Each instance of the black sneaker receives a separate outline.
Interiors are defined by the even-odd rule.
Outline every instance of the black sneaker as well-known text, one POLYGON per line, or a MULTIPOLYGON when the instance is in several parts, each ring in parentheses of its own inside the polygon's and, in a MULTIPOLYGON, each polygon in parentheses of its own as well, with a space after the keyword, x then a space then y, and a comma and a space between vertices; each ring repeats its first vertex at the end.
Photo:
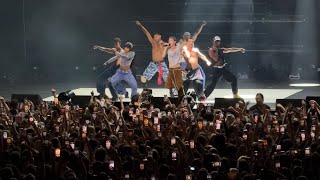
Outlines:
POLYGON ((127 91, 126 90, 125 97, 125 98, 129 98, 129 95, 127 91))

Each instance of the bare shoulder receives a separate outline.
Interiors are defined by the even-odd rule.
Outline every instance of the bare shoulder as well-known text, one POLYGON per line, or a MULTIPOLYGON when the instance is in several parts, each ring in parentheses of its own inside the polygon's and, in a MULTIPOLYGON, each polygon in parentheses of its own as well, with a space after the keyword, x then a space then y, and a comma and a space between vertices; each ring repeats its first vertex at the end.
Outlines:
POLYGON ((193 48, 192 51, 197 52, 199 52, 199 49, 197 48, 193 48))

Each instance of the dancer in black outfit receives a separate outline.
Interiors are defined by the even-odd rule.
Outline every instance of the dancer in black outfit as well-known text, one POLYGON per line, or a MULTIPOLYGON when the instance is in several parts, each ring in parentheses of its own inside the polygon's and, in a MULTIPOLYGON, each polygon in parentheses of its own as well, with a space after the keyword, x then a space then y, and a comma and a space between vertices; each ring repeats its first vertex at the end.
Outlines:
POLYGON ((212 68, 212 74, 213 76, 211 84, 208 85, 205 90, 205 96, 208 98, 215 88, 218 81, 223 77, 229 82, 231 83, 232 89, 233 94, 234 98, 241 98, 238 94, 238 92, 237 79, 235 75, 227 69, 224 56, 225 53, 235 52, 239 52, 245 53, 245 49, 241 48, 221 48, 220 45, 221 38, 219 36, 215 36, 213 39, 213 46, 210 48, 208 53, 213 65, 212 68))

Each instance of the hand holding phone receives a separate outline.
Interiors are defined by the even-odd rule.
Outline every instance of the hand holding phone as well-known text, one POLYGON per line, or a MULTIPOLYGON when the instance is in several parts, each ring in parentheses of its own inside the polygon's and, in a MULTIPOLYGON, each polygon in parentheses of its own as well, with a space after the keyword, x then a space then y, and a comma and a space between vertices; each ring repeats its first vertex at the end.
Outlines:
POLYGON ((175 137, 172 137, 171 140, 171 145, 175 145, 176 143, 176 141, 175 137))
POLYGON ((3 138, 6 139, 8 138, 7 132, 5 130, 3 133, 3 138))
POLYGON ((201 131, 203 127, 203 122, 202 121, 198 121, 198 127, 201 131))
POLYGON ((305 148, 305 154, 306 156, 310 156, 310 148, 308 147, 309 148, 305 148))
POLYGON ((193 149, 194 149, 195 145, 194 140, 190 140, 190 148, 193 149))
POLYGON ((144 163, 140 163, 140 170, 144 170, 145 166, 144 167, 144 163))
POLYGON ((112 170, 113 170, 115 165, 114 166, 114 162, 115 161, 111 160, 109 162, 109 169, 112 170))
POLYGON ((174 161, 178 160, 176 158, 176 152, 172 152, 172 160, 174 161))
POLYGON ((243 134, 243 140, 245 140, 246 142, 247 138, 247 134, 243 134))
POLYGON ((106 140, 106 149, 110 149, 111 145, 110 140, 106 140))
POLYGON ((55 155, 56 157, 60 157, 60 148, 56 148, 58 149, 55 149, 55 155))

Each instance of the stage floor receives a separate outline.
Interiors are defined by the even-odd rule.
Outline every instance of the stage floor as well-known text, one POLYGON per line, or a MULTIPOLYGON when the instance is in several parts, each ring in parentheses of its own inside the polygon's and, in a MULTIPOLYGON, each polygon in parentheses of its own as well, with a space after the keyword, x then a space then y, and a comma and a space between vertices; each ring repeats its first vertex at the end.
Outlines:
MULTIPOLYGON (((294 99, 303 99, 309 96, 320 96, 320 87, 290 87, 288 83, 282 83, 274 84, 278 82, 263 82, 257 83, 245 81, 239 81, 239 95, 247 101, 250 101, 252 106, 255 102, 255 95, 258 93, 262 93, 265 98, 265 102, 272 107, 276 107, 275 106, 276 99, 283 99, 287 98, 294 99)), ((10 101, 11 94, 39 94, 44 100, 48 101, 52 101, 51 89, 54 88, 57 90, 57 93, 63 92, 69 90, 73 90, 76 95, 90 95, 91 91, 94 91, 96 95, 95 82, 75 82, 71 83, 40 84, 30 85, 23 84, 6 86, 0 86, 0 96, 6 97, 4 98, 10 101)), ((207 99, 207 103, 214 103, 214 98, 232 98, 232 93, 231 88, 229 83, 220 82, 217 87, 217 88, 207 99)), ((169 95, 169 90, 164 88, 158 88, 154 87, 150 87, 153 91, 153 95, 156 97, 162 97, 166 94, 169 95)), ((108 89, 106 90, 107 95, 111 95, 108 89)), ((129 95, 132 90, 128 89, 129 95)), ((142 91, 141 87, 138 92, 142 91)), ((129 101, 129 99, 125 99, 125 101, 129 101)), ((193 91, 190 88, 189 91, 193 91)))
MULTIPOLYGON (((302 91, 302 89, 239 89, 239 95, 246 101, 255 102, 255 96, 257 93, 261 93, 264 95, 265 99, 265 103, 269 103, 267 104, 273 103, 278 99, 283 99, 302 91)), ((230 89, 217 89, 208 97, 206 102, 210 103, 214 103, 214 99, 217 98, 233 98, 232 93, 230 89)), ((95 88, 79 88, 71 90, 77 95, 85 95, 89 96, 92 91, 96 94, 98 94, 95 88)), ((152 88, 153 92, 153 96, 158 97, 162 97, 169 94, 169 90, 168 89, 160 88, 152 88)), ((53 97, 51 96, 49 97, 44 98, 45 101, 52 101, 53 97)), ((108 96, 112 96, 111 95, 108 89, 106 89, 106 93, 108 96)), ((127 90, 130 95, 131 90, 127 88, 127 90)), ((141 87, 138 91, 138 93, 142 91, 141 87)), ((125 99, 125 101, 129 101, 129 99, 125 99)), ((190 92, 193 89, 189 89, 190 92)))

